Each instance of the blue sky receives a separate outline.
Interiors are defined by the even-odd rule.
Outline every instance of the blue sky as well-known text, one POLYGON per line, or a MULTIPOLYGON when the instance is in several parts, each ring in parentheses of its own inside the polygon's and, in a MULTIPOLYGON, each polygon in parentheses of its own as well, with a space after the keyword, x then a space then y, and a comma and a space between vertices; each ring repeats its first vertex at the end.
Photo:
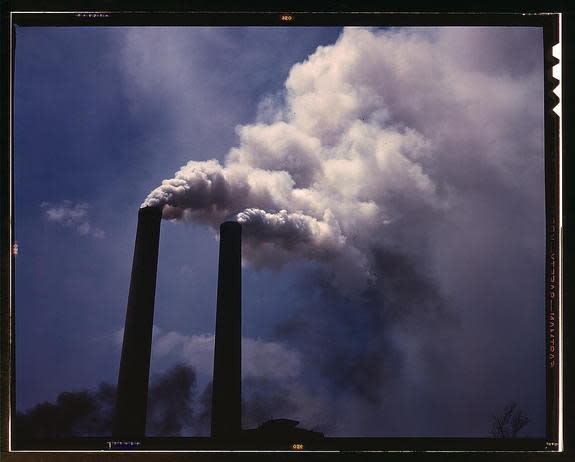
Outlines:
MULTIPOLYGON (((251 193, 237 202, 273 215, 284 209, 311 230, 305 241, 281 234, 265 248, 258 247, 256 228, 246 242, 243 291, 244 395, 263 388, 273 411, 275 394, 285 388, 291 405, 276 410, 329 434, 347 436, 488 436, 491 415, 515 400, 531 417, 526 433, 542 437, 545 426, 543 295, 544 259, 542 32, 537 29, 413 29, 408 31, 326 28, 17 28, 15 83, 15 228, 19 250, 16 260, 16 405, 21 412, 44 400, 53 401, 60 392, 96 388, 100 382, 116 383, 138 208, 148 195, 189 161, 214 161, 233 189, 233 178, 250 183, 251 193)), ((195 367, 201 388, 210 380, 215 310, 218 217, 188 208, 185 197, 173 197, 168 204, 185 217, 162 222, 151 374, 159 374, 180 360, 195 367)), ((181 176, 191 185, 204 164, 192 164, 181 176)), ((248 411, 243 425, 255 426, 255 411, 248 411)))

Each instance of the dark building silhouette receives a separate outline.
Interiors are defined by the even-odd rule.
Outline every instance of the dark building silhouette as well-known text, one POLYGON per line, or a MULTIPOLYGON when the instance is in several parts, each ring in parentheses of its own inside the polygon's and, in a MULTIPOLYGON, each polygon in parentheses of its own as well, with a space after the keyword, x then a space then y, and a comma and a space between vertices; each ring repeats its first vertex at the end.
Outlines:
POLYGON ((139 210, 137 230, 128 303, 125 322, 124 335, 117 391, 115 414, 113 425, 113 436, 117 438, 130 439, 137 439, 145 437, 145 432, 153 321, 161 218, 163 213, 159 207, 144 207, 139 210))
POLYGON ((282 443, 291 442, 307 443, 316 441, 324 438, 324 434, 320 432, 299 428, 299 421, 288 419, 271 419, 263 423, 254 429, 247 429, 242 431, 242 439, 253 441, 262 441, 282 443))
POLYGON ((212 400, 212 410, 211 437, 225 439, 239 437, 241 429, 241 225, 236 222, 224 222, 220 227, 220 244, 215 341, 212 400))

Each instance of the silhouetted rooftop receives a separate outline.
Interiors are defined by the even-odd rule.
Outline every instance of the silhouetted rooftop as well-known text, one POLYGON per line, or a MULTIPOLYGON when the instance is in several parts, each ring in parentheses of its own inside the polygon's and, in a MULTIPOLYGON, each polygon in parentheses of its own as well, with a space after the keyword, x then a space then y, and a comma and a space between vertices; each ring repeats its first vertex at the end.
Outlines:
POLYGON ((271 419, 261 424, 255 429, 242 430, 242 436, 249 438, 273 440, 280 441, 307 442, 324 438, 324 433, 301 428, 297 428, 299 421, 288 419, 271 419))

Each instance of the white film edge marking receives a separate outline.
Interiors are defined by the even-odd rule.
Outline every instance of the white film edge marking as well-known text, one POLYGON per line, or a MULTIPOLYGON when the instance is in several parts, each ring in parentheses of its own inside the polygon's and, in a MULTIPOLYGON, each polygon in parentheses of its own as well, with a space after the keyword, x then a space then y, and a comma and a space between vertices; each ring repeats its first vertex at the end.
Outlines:
POLYGON ((561 43, 555 44, 552 49, 552 54, 555 58, 559 59, 559 63, 553 66, 552 73, 553 77, 560 81, 557 87, 553 91, 554 95, 555 93, 559 99, 558 103, 553 110, 560 118, 562 114, 561 106, 562 102, 561 82, 561 43))

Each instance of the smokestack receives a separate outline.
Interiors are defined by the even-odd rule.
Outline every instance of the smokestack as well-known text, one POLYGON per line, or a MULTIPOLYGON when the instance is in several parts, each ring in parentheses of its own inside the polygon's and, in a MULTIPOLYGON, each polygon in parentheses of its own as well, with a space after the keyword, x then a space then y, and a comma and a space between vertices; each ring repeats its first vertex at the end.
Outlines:
POLYGON ((217 302, 215 346, 213 380, 211 436, 215 438, 232 438, 238 436, 241 429, 241 225, 236 222, 224 222, 220 227, 220 245, 217 302))
POLYGON ((163 211, 157 207, 142 207, 139 212, 130 288, 125 323, 123 344, 117 390, 116 405, 113 432, 113 437, 127 439, 138 439, 144 437, 145 431, 153 321, 161 216, 163 211))

